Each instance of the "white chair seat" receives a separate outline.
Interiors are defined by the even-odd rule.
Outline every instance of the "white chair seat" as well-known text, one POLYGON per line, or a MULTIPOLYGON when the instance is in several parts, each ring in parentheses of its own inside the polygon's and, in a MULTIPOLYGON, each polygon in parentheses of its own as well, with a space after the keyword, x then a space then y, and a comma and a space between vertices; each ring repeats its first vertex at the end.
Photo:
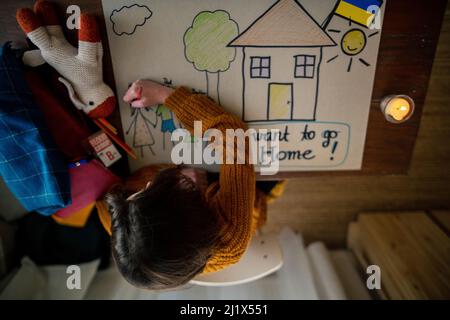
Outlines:
POLYGON ((202 286, 227 286, 241 284, 256 280, 266 276, 280 269, 283 263, 282 252, 276 234, 259 234, 254 236, 249 246, 239 262, 220 271, 197 276, 189 283, 202 286))

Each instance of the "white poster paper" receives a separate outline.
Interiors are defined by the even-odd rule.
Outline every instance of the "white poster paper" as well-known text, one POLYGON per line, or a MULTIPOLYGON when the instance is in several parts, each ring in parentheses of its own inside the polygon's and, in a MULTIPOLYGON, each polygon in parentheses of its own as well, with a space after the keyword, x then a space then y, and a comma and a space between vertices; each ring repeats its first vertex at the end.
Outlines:
MULTIPOLYGON (((273 156, 280 160, 280 171, 347 170, 357 170, 361 167, 385 3, 379 0, 226 0, 102 0, 119 99, 135 79, 149 79, 175 86, 187 86, 198 92, 207 94, 227 110, 240 117, 252 128, 280 129, 281 135, 279 154, 273 156)), ((170 137, 172 131, 182 126, 170 110, 163 106, 135 109, 120 101, 121 117, 126 141, 136 152, 139 160, 130 160, 131 171, 152 163, 169 163, 172 145, 170 137)))

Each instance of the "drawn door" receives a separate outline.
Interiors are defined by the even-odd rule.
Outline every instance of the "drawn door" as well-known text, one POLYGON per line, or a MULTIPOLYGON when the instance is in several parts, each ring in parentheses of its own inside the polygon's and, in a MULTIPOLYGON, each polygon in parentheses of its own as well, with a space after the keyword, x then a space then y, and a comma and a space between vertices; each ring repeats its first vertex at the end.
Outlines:
POLYGON ((288 120, 292 119, 293 93, 293 87, 292 83, 287 84, 277 83, 269 83, 268 116, 268 120, 288 120))

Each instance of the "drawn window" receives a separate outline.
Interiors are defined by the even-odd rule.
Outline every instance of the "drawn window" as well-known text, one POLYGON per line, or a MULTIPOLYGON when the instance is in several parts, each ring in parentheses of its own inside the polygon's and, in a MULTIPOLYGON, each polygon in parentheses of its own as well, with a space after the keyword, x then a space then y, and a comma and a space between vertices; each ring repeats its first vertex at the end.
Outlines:
POLYGON ((269 57, 251 57, 251 68, 250 70, 251 78, 270 78, 271 70, 271 58, 269 57))
POLYGON ((299 56, 295 56, 295 78, 314 78, 315 70, 315 61, 316 57, 312 55, 297 55, 299 56))

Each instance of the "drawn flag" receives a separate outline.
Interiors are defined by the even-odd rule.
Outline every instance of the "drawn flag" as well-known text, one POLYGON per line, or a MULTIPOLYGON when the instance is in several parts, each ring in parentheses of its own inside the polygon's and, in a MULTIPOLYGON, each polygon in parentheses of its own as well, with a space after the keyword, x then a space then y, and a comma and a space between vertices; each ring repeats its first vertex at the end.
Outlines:
POLYGON ((336 7, 335 14, 336 14, 351 21, 363 26, 368 27, 370 26, 383 3, 383 0, 341 0, 336 7))

